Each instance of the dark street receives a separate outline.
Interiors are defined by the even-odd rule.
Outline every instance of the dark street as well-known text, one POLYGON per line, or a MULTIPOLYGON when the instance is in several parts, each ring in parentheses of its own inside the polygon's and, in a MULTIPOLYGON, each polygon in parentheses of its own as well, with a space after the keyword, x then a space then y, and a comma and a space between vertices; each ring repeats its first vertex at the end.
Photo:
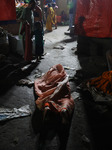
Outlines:
MULTIPOLYGON (((34 62, 30 63, 27 69, 23 68, 24 66, 28 65, 18 54, 11 53, 4 62, 4 67, 1 68, 0 83, 1 83, 0 94, 0 105, 1 107, 13 109, 14 108, 19 108, 28 104, 32 113, 28 116, 15 118, 3 121, 0 122, 0 150, 111 150, 111 143, 112 121, 111 109, 107 110, 105 105, 101 106, 95 104, 95 102, 91 101, 91 96, 86 92, 79 88, 79 85, 86 80, 100 75, 105 71, 109 71, 108 70, 107 62, 104 56, 84 56, 77 54, 77 36, 70 36, 66 34, 68 26, 58 26, 58 28, 44 35, 45 45, 44 55, 39 63, 37 64, 34 62), (28 84, 19 84, 20 79, 28 79, 34 83, 35 79, 41 76, 49 70, 52 66, 57 64, 61 64, 64 68, 66 72, 69 77, 69 81, 71 90, 71 94, 74 100, 75 104, 75 108, 73 113, 67 124, 63 124, 59 116, 54 113, 50 112, 47 114, 45 119, 43 122, 43 112, 37 109, 35 102, 36 98, 34 91, 34 85, 32 84, 28 86, 28 84)), ((9 50, 12 51, 13 47, 9 50)))

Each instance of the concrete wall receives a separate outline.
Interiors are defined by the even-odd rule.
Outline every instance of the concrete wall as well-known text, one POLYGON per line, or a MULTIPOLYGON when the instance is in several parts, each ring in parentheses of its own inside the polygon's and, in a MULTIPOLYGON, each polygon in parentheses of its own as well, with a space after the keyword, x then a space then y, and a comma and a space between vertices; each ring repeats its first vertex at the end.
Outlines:
POLYGON ((60 15, 63 10, 64 10, 68 17, 69 13, 69 7, 68 9, 67 4, 69 0, 56 0, 56 4, 58 5, 57 14, 58 15, 60 15))

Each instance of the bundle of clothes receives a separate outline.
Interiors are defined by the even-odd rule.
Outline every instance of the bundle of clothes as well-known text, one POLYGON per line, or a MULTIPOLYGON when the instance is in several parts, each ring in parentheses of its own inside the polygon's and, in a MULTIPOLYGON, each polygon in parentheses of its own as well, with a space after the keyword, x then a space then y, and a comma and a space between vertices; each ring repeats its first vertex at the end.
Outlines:
POLYGON ((70 117, 74 109, 74 101, 72 97, 70 92, 70 88, 68 80, 68 77, 62 65, 60 64, 53 66, 51 69, 40 78, 37 78, 34 83, 35 93, 38 97, 36 101, 37 108, 38 108, 43 111, 47 110, 46 109, 57 114, 58 114, 63 117, 64 116, 68 116, 68 118, 70 117), (62 115, 63 114, 65 115, 62 115))

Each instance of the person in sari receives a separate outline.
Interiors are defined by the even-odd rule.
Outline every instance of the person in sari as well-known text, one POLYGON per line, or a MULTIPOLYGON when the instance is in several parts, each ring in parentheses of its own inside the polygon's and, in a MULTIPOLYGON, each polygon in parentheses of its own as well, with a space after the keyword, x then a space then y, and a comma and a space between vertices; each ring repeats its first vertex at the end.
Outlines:
MULTIPOLYGON (((22 25, 21 25, 21 29, 22 27, 23 26, 25 26, 23 25, 27 23, 25 22, 29 23, 31 31, 32 33, 33 29, 33 23, 32 14, 32 10, 33 10, 35 6, 35 2, 36 1, 32 0, 28 3, 28 6, 24 9, 20 18, 18 19, 20 20, 22 25)), ((22 34, 22 38, 24 51, 25 53, 25 29, 24 32, 23 32, 19 34, 22 34)), ((21 30, 20 28, 20 32, 21 32, 22 28, 21 30)))
POLYGON ((52 7, 51 8, 51 4, 48 4, 47 14, 48 12, 46 23, 46 30, 50 32, 52 31, 52 26, 54 23, 54 11, 52 7))

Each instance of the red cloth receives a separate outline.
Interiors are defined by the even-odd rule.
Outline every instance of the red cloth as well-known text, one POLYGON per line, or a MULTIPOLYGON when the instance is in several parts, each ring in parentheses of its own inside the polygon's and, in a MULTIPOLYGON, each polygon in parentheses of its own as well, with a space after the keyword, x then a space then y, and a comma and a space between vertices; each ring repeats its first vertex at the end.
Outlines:
POLYGON ((30 24, 26 22, 25 27, 25 52, 24 59, 25 61, 29 61, 32 60, 32 44, 31 35, 31 31, 30 24))
POLYGON ((108 37, 112 37, 112 16, 111 18, 112 12, 112 0, 81 0, 77 0, 76 10, 75 23, 75 34, 77 34, 83 36, 94 37, 103 38, 108 37))
POLYGON ((57 22, 60 23, 61 23, 61 16, 56 16, 57 22))
POLYGON ((74 108, 74 101, 71 96, 69 82, 68 83, 68 78, 66 74, 62 65, 58 64, 58 65, 53 66, 47 73, 40 78, 36 79, 34 83, 35 91, 36 95, 38 95, 38 99, 36 101, 37 106, 40 110, 44 110, 46 106, 53 112, 61 113, 64 110, 66 110, 70 115, 74 108))
POLYGON ((0 21, 14 20, 16 20, 16 13, 15 0, 0 0, 0 21))

